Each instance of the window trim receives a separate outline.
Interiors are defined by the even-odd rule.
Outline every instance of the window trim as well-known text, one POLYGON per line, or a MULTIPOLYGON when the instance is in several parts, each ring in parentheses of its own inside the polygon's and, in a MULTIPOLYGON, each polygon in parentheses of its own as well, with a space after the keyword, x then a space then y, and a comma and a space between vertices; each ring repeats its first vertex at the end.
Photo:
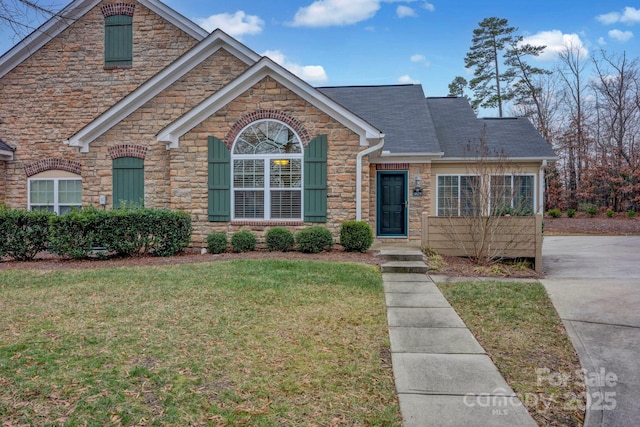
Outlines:
POLYGON ((303 221, 304 217, 304 162, 304 146, 302 140, 297 132, 288 124, 280 120, 269 118, 252 121, 241 129, 236 136, 230 151, 230 195, 231 221, 236 222, 283 222, 287 223, 303 221), (294 134, 298 142, 300 149, 299 153, 243 154, 234 154, 236 146, 240 138, 248 128, 262 122, 273 122, 281 124, 294 134), (300 164, 300 186, 295 188, 278 189, 277 187, 272 188, 270 180, 271 174, 271 161, 279 159, 288 160, 298 160, 300 164), (261 160, 264 164, 263 187, 257 188, 236 188, 234 178, 235 160, 261 160), (300 196, 300 215, 297 217, 285 218, 271 218, 271 192, 281 190, 294 192, 298 192, 300 196), (253 191, 262 191, 264 195, 263 207, 264 211, 263 217, 257 218, 246 218, 236 216, 235 200, 236 198, 236 191, 253 191))
POLYGON ((82 177, 52 177, 44 176, 38 177, 37 175, 29 178, 28 177, 27 200, 28 211, 32 211, 34 207, 53 207, 53 212, 60 215, 59 188, 59 183, 62 181, 79 181, 81 185, 81 190, 80 195, 81 199, 80 203, 65 203, 61 206, 69 206, 78 208, 82 208, 82 177), (54 199, 51 204, 33 203, 31 201, 31 191, 32 183, 37 181, 53 181, 54 185, 53 192, 54 199))
MULTIPOLYGON (((537 193, 536 188, 538 184, 536 180, 536 173, 516 173, 494 174, 483 175, 481 174, 467 174, 463 173, 457 174, 453 173, 451 174, 436 174, 436 195, 435 212, 436 216, 441 216, 445 217, 448 215, 440 215, 440 190, 439 181, 440 177, 458 177, 458 212, 457 216, 460 217, 461 208, 460 197, 461 194, 460 177, 478 176, 482 180, 489 179, 489 197, 487 209, 487 213, 492 212, 492 178, 500 176, 503 177, 507 176, 511 177, 511 188, 513 192, 514 177, 522 177, 526 176, 532 178, 533 203, 531 207, 533 212, 535 213, 537 193)), ((513 208, 514 201, 512 197, 511 202, 511 208, 513 208)))

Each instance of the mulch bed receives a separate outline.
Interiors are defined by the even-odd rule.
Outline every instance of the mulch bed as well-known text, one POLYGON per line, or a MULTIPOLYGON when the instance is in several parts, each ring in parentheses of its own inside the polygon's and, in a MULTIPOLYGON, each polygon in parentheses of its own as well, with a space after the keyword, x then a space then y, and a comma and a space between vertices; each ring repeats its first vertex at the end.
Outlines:
POLYGON ((640 235, 640 217, 630 218, 623 214, 619 214, 611 218, 604 215, 592 217, 582 213, 578 213, 574 218, 564 217, 557 218, 547 217, 544 218, 544 231, 545 235, 640 235))

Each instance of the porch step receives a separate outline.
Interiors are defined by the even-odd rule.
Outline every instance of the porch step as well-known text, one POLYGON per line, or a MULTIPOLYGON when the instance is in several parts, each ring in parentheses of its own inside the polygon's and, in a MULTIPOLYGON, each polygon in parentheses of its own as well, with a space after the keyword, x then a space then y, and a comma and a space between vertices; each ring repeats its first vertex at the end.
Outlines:
POLYGON ((423 274, 428 272, 428 268, 426 264, 422 261, 387 261, 381 265, 381 273, 418 273, 423 274))
POLYGON ((424 261, 425 258, 423 253, 419 250, 409 250, 387 249, 381 249, 378 256, 379 256, 387 261, 424 261))

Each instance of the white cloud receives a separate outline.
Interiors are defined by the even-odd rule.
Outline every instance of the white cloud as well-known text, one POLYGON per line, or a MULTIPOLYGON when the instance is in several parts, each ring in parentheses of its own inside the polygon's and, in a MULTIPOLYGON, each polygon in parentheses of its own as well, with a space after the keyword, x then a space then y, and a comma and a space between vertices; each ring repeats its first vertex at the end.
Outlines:
POLYGON ((410 62, 421 64, 427 67, 431 65, 426 56, 421 54, 415 54, 410 57, 410 62))
POLYGON ((417 84, 421 83, 417 80, 412 79, 409 75, 404 75, 398 78, 398 83, 403 84, 417 84))
POLYGON ((327 81, 328 79, 327 75, 323 67, 319 65, 300 65, 295 63, 289 62, 284 54, 278 50, 269 50, 263 53, 263 56, 267 56, 275 62, 302 79, 310 83, 319 83, 327 81))
MULTIPOLYGON (((299 8, 290 24, 291 26, 309 27, 346 26, 370 19, 380 10, 382 3, 409 3, 416 0, 316 0, 308 6, 299 8)), ((396 11, 399 17, 415 16, 415 11, 411 8, 407 6, 399 6, 396 11)))
POLYGON ((610 37, 617 40, 621 42, 625 42, 633 38, 634 34, 630 31, 623 31, 616 29, 615 29, 608 32, 609 37, 610 37))
POLYGON ((219 28, 234 37, 239 37, 243 35, 253 35, 261 33, 265 25, 264 21, 257 16, 253 15, 248 15, 243 11, 237 11, 233 14, 226 13, 213 15, 206 18, 196 19, 196 23, 209 32, 219 28))
POLYGON ((543 31, 533 35, 524 38, 522 42, 524 44, 530 44, 536 46, 543 45, 547 47, 544 50, 537 58, 542 61, 553 61, 557 59, 557 54, 565 51, 567 47, 580 50, 581 56, 588 57, 588 51, 577 33, 567 34, 563 33, 559 30, 552 30, 550 31, 543 31))
POLYGON ((602 37, 598 38, 598 41, 597 41, 600 46, 605 46, 607 44, 604 38, 602 37))
POLYGON ((412 17, 416 17, 418 16, 414 9, 408 6, 403 5, 399 5, 396 10, 396 13, 399 18, 412 17))
POLYGON ((310 5, 301 8, 296 12, 292 25, 295 26, 301 26, 316 27, 348 25, 363 21, 373 17, 380 8, 380 0, 352 0, 348 1, 340 0, 317 0, 310 5))
POLYGON ((425 1, 423 5, 423 8, 431 12, 433 12, 435 11, 435 7, 434 5, 430 3, 425 1))
POLYGON ((605 14, 599 15, 595 18, 604 25, 609 25, 617 23, 623 23, 629 25, 633 25, 640 22, 640 10, 633 7, 625 7, 622 12, 612 12, 605 14))

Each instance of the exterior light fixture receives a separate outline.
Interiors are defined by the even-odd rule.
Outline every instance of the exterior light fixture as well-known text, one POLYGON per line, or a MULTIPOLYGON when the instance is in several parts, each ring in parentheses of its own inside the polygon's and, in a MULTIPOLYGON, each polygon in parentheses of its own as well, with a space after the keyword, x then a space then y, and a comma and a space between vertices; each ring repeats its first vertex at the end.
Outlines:
POLYGON ((414 179, 415 185, 415 187, 413 191, 413 196, 418 197, 422 196, 423 195, 422 184, 422 179, 420 175, 415 175, 414 179))

